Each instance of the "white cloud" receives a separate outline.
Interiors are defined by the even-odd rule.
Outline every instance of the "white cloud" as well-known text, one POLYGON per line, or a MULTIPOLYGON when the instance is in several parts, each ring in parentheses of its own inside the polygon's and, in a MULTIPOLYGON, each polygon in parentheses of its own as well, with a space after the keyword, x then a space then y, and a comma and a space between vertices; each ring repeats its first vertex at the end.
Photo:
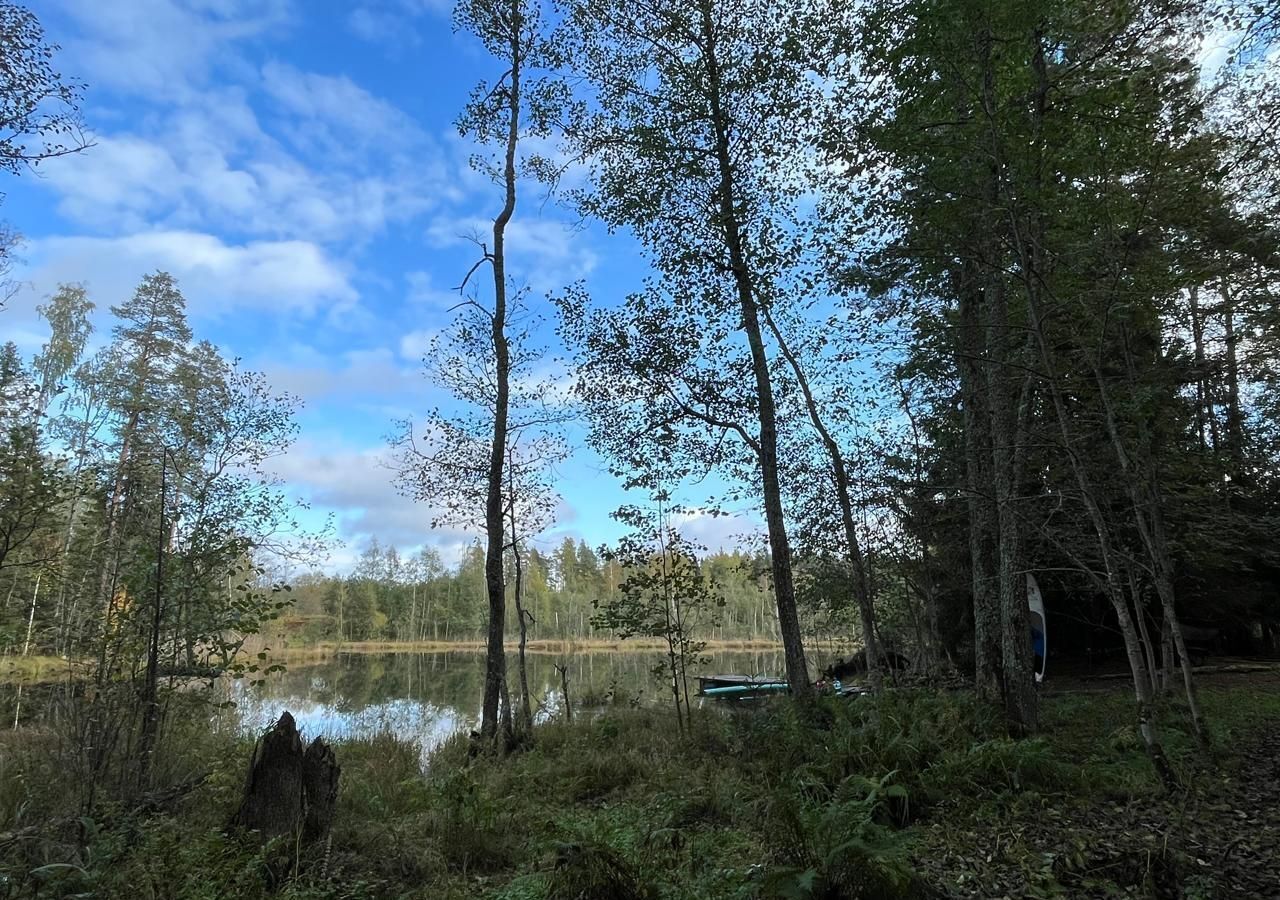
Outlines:
POLYGON ((124 2, 103 2, 99 0, 69 0, 64 9, 80 29, 76 36, 63 40, 64 59, 76 61, 74 74, 86 77, 93 85, 150 96, 183 96, 194 86, 204 82, 215 67, 233 65, 239 61, 228 48, 258 36, 288 21, 287 0, 128 0, 124 2))
POLYGON ((423 385, 415 367, 403 365, 391 350, 384 348, 352 350, 336 355, 322 352, 309 347, 296 346, 289 349, 286 361, 281 361, 279 352, 254 365, 265 373, 274 387, 299 396, 308 402, 339 399, 347 403, 361 403, 369 408, 381 410, 395 406, 399 411, 423 385))
POLYGON ((350 542, 362 543, 375 536, 384 543, 405 547, 428 544, 456 551, 473 540, 476 532, 453 528, 431 529, 433 512, 430 507, 401 495, 395 488, 392 452, 386 448, 344 448, 330 443, 300 442, 287 453, 272 462, 273 471, 288 482, 297 493, 323 511, 332 510, 337 513, 339 536, 350 542))
POLYGON ((194 314, 210 316, 246 307, 273 312, 293 310, 313 311, 325 305, 354 303, 357 296, 341 266, 330 259, 318 245, 303 241, 258 241, 232 245, 215 236, 199 232, 168 230, 139 233, 119 238, 53 237, 31 241, 28 249, 29 269, 20 275, 37 297, 52 292, 59 282, 84 281, 101 304, 116 302, 131 293, 143 274, 160 268, 176 276, 194 314))
POLYGON ((408 298, 410 303, 429 312, 446 312, 460 302, 461 296, 455 287, 451 288, 440 287, 431 272, 420 270, 407 272, 405 277, 408 285, 408 298))
POLYGON ((747 513, 737 512, 717 516, 703 510, 690 510, 672 517, 673 524, 682 536, 695 543, 706 547, 709 552, 751 545, 761 539, 764 532, 762 525, 755 517, 747 513))
MULTIPOLYGON (((525 283, 536 292, 544 292, 558 288, 584 277, 592 272, 598 263, 598 256, 587 244, 582 233, 569 223, 549 218, 517 218, 508 225, 505 236, 509 260, 509 275, 518 283, 525 283)), ((437 218, 427 228, 427 238, 432 245, 439 248, 473 246, 476 240, 485 245, 491 244, 492 221, 474 216, 455 218, 437 218)))
POLYGON ((440 329, 422 329, 409 332, 402 337, 399 344, 399 350, 402 357, 411 362, 420 363, 431 348, 432 344, 441 334, 440 329))
POLYGON ((419 17, 428 16, 447 19, 453 11, 453 0, 362 0, 347 16, 346 23, 349 30, 360 39, 397 50, 417 45, 421 41, 417 29, 419 17))
POLYGON ((347 28, 357 37, 371 43, 390 44, 394 46, 417 44, 416 34, 404 28, 402 18, 371 6, 358 6, 349 13, 346 19, 347 28))
POLYGON ((262 83, 267 93, 285 112, 298 120, 299 127, 292 130, 295 137, 300 133, 326 154, 359 157, 373 151, 385 154, 389 150, 400 150, 424 139, 423 133, 414 121, 396 107, 371 94, 345 76, 332 76, 303 71, 279 62, 270 62, 262 67, 262 83))
MULTIPOLYGON (((43 167, 45 182, 60 194, 59 212, 83 224, 116 233, 164 224, 171 227, 213 229, 248 235, 327 241, 368 240, 390 222, 406 220, 430 207, 436 181, 445 181, 446 163, 425 150, 418 165, 361 153, 360 164, 335 165, 333 152, 320 152, 325 166, 309 165, 263 132, 246 100, 233 90, 209 95, 199 111, 179 110, 156 127, 154 136, 130 133, 99 136, 95 147, 72 158, 53 160, 43 167)), ((328 143, 354 147, 352 135, 378 136, 362 127, 383 117, 372 113, 366 119, 328 120, 319 125, 328 143)))

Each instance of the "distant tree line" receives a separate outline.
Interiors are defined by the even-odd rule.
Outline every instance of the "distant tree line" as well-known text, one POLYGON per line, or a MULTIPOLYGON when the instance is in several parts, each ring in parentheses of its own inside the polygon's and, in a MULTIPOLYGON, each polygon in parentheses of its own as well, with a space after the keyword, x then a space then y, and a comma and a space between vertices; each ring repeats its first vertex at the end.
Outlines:
MULTIPOLYGON (((347 575, 304 574, 291 580, 293 607, 271 629, 278 638, 298 644, 340 641, 450 641, 483 639, 487 632, 487 597, 483 570, 484 548, 477 543, 465 547, 457 564, 448 567, 437 550, 430 547, 405 555, 374 539, 347 575)), ((618 597, 631 571, 616 559, 603 558, 584 541, 566 537, 550 552, 533 547, 522 550, 524 604, 531 617, 529 639, 584 639, 616 637, 615 632, 599 624, 600 609, 618 597)), ((719 640, 778 640, 778 629, 769 582, 769 560, 765 552, 720 551, 702 554, 698 560, 702 577, 719 602, 714 621, 702 629, 701 636, 719 640)), ((845 621, 816 606, 805 622, 811 634, 852 638, 854 632, 845 621)), ((513 605, 508 607, 507 635, 517 632, 513 605)), ((515 560, 509 552, 503 563, 510 584, 515 560)))

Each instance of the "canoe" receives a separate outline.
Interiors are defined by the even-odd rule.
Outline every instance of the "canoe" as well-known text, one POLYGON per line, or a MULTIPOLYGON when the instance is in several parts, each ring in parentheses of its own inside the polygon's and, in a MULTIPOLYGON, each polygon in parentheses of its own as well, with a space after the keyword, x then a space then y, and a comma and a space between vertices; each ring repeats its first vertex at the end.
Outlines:
POLYGON ((759 675, 719 674, 720 675, 698 676, 699 687, 701 692, 705 693, 711 689, 730 687, 747 687, 758 688, 764 685, 780 685, 785 687, 787 683, 784 679, 772 676, 759 675))
POLYGON ((719 687, 703 688, 700 692, 703 696, 723 698, 731 698, 751 696, 763 693, 778 692, 785 692, 789 690, 789 686, 784 682, 761 682, 763 683, 731 685, 719 687))
POLYGON ((1047 657, 1047 619, 1042 594, 1034 575, 1027 574, 1027 588, 1029 612, 1029 623, 1031 628, 1036 682, 1042 682, 1045 676, 1047 657))

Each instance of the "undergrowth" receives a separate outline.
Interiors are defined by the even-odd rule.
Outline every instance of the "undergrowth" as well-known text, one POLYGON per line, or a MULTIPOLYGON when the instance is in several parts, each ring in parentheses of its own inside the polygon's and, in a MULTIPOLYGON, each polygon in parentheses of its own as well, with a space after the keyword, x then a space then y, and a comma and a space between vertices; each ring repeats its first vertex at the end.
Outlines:
MULTIPOLYGON (((211 774, 178 808, 130 816, 126 803, 14 840, 14 831, 76 810, 61 805, 44 735, 0 743, 0 860, 0 897, 54 896, 211 898, 484 897, 548 900, 567 898, 895 898, 936 896, 919 869, 921 837, 952 827, 959 843, 969 823, 1039 816, 1043 810, 1087 807, 1151 794, 1157 787, 1131 726, 1131 707, 1115 693, 1046 697, 1042 737, 1014 742, 1001 732, 997 719, 966 694, 890 691, 878 698, 825 699, 806 709, 782 700, 750 709, 704 710, 681 735, 665 710, 613 704, 570 725, 556 721, 539 726, 531 748, 507 757, 475 756, 464 737, 447 742, 424 761, 417 743, 387 734, 336 743, 342 770, 339 809, 330 845, 288 862, 286 879, 268 877, 270 861, 293 851, 224 834, 246 771, 251 742, 224 733, 197 739, 196 726, 165 770, 175 779, 202 763, 211 774)), ((1280 692, 1204 691, 1204 703, 1217 746, 1226 750, 1262 721, 1280 721, 1280 692)), ((1162 721, 1173 762, 1188 778, 1201 764, 1174 708, 1162 721)), ((1027 881, 1058 897, 1061 862, 1040 861, 1026 848, 1027 881)))

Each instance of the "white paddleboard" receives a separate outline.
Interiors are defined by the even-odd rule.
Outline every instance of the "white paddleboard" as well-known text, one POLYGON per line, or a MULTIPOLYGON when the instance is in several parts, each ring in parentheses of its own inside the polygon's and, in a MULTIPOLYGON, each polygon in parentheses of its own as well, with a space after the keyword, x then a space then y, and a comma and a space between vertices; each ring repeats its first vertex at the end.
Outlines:
POLYGON ((1035 655, 1035 677, 1037 682, 1042 682, 1045 676, 1047 657, 1047 621, 1042 594, 1034 575, 1027 574, 1027 589, 1029 612, 1029 622, 1032 632, 1033 648, 1035 655))

